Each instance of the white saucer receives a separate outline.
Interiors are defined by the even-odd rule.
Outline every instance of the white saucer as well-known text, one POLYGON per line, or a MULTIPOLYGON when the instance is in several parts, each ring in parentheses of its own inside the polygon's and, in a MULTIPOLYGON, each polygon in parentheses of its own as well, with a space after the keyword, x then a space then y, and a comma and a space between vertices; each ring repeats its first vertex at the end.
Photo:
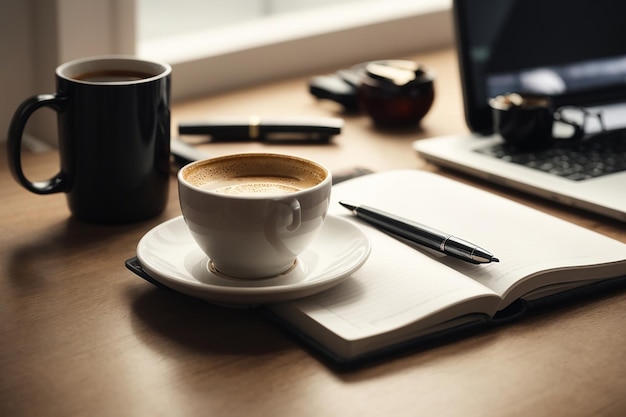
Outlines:
POLYGON ((344 219, 329 215, 316 239, 298 258, 293 268, 279 276, 261 279, 239 279, 226 276, 212 270, 208 258, 196 244, 189 232, 182 216, 167 221, 150 230, 139 242, 137 248, 137 256, 144 270, 153 278, 168 287, 182 293, 216 303, 229 304, 266 304, 300 298, 314 294, 335 286, 363 265, 369 256, 371 249, 370 241, 357 226, 344 219))

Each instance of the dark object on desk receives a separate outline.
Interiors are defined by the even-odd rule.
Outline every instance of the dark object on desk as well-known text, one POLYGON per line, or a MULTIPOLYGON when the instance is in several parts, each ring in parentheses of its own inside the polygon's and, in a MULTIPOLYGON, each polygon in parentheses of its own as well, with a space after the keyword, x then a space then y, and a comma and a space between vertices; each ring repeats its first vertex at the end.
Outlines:
POLYGON ((309 82, 309 92, 317 98, 333 100, 343 105, 345 110, 350 112, 362 109, 373 119, 376 124, 387 126, 398 126, 417 125, 430 109, 434 100, 434 76, 431 71, 413 61, 403 60, 381 60, 359 64, 349 69, 339 71, 333 74, 313 77, 309 82))
POLYGON ((337 102, 343 106, 346 112, 358 112, 360 107, 357 95, 357 90, 361 75, 363 71, 363 66, 359 65, 349 69, 341 70, 333 74, 316 76, 310 79, 309 84, 309 92, 318 99, 325 99, 337 102))
POLYGON ((340 134, 344 123, 341 118, 321 117, 291 118, 263 118, 256 116, 242 119, 235 118, 229 119, 215 119, 202 121, 197 123, 187 122, 179 124, 179 135, 206 135, 211 142, 250 141, 304 143, 328 142, 332 136, 340 134))
POLYGON ((434 101, 434 74, 424 67, 412 61, 398 60, 387 60, 385 61, 377 61, 367 64, 358 89, 358 96, 362 106, 374 121, 378 125, 393 126, 406 126, 417 125, 428 112, 434 101))
POLYGON ((495 257, 489 252, 476 245, 461 239, 407 219, 366 206, 340 201, 340 204, 349 210, 357 217, 383 230, 395 235, 445 254, 471 263, 478 264, 494 262, 499 262, 499 259, 495 257))

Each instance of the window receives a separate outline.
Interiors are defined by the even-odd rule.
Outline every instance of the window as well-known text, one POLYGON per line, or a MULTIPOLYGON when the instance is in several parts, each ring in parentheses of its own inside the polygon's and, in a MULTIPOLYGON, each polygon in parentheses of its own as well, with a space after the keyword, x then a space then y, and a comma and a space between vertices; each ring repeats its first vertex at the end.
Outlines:
POLYGON ((367 60, 387 58, 452 44, 452 29, 449 0, 232 0, 227 3, 207 0, 136 0, 137 44, 136 52, 139 56, 162 60, 172 64, 177 75, 174 91, 174 98, 188 97, 220 91, 287 76, 322 71, 367 60))
POLYGON ((362 3, 362 0, 243 0, 231 0, 227 2, 212 0, 179 0, 175 2, 168 0, 137 0, 137 34, 139 41, 154 39, 185 33, 204 31, 241 23, 245 23, 264 18, 289 13, 314 10, 333 5, 351 3, 362 3))

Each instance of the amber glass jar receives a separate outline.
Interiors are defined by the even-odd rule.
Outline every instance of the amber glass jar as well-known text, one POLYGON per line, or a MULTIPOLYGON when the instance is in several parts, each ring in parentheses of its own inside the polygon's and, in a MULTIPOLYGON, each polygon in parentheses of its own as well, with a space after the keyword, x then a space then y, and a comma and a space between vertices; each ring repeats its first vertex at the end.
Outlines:
POLYGON ((358 97, 363 108, 372 118, 376 124, 390 126, 398 126, 417 125, 428 112, 434 100, 434 76, 432 72, 412 61, 402 60, 384 60, 371 62, 366 65, 362 74, 358 88, 358 97))

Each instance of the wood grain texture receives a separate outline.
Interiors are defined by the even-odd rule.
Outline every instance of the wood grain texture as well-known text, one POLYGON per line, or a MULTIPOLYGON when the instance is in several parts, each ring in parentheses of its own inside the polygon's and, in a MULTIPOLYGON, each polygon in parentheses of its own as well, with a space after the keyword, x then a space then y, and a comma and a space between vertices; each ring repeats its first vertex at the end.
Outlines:
MULTIPOLYGON (((0 416, 190 416, 221 415, 306 416, 339 415, 345 416, 416 415, 457 416, 624 416, 626 411, 626 292, 619 292, 574 305, 566 305, 508 326, 455 342, 413 352, 349 372, 339 372, 326 365, 254 309, 226 309, 153 287, 125 269, 123 261, 134 255, 136 244, 146 231, 165 220, 180 215, 173 175, 169 205, 161 217, 125 226, 99 226, 82 223, 71 218, 63 195, 37 196, 19 187, 9 175, 5 150, 0 151, 0 416)), ((436 101, 420 130, 379 131, 363 116, 347 116, 345 131, 328 146, 269 146, 256 143, 203 145, 211 155, 250 151, 272 151, 298 154, 319 160, 334 170, 358 165, 375 170, 410 168, 438 170, 417 157, 409 145, 417 138, 465 131, 455 56, 449 49, 412 57, 437 70, 436 101)), ((315 101, 306 90, 306 78, 294 79, 174 105, 172 123, 216 115, 337 115, 335 106, 315 101)), ((439 173, 488 189, 626 242, 625 225, 444 171, 439 173)), ((54 153, 23 156, 31 178, 46 178, 57 171, 59 157, 54 153)))

